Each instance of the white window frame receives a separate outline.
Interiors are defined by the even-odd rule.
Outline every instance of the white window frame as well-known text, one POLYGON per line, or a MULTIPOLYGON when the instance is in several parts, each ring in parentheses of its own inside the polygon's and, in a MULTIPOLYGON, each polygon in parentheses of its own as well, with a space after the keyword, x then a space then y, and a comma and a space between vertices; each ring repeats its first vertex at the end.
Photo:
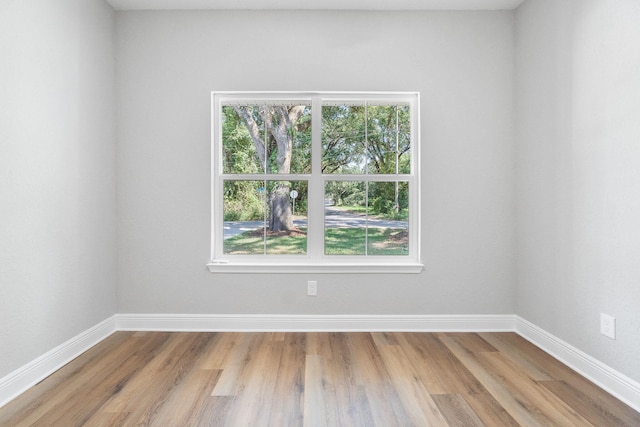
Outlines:
POLYGON ((420 161, 420 107, 419 92, 227 92, 214 91, 211 95, 212 120, 211 127, 212 134, 211 239, 211 260, 207 265, 211 273, 419 273, 423 268, 420 255, 421 240, 420 161), (247 179, 244 175, 224 174, 222 166, 222 128, 219 124, 222 104, 266 100, 284 100, 289 99, 311 101, 312 127, 311 174, 265 175, 270 180, 309 181, 307 253, 302 255, 232 255, 223 253, 223 207, 222 186, 225 179, 247 179), (409 103, 411 114, 411 173, 395 175, 337 174, 321 174, 321 125, 321 107, 323 101, 340 102, 366 101, 372 103, 409 103), (338 180, 371 181, 409 181, 409 256, 356 255, 324 255, 324 182, 338 180), (321 194, 321 197, 311 197, 312 194, 321 194))

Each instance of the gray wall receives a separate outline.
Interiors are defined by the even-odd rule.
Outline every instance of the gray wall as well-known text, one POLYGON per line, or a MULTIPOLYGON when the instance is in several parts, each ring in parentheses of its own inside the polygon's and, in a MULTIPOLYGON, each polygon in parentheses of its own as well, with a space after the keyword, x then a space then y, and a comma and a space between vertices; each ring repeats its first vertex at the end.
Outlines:
POLYGON ((110 316, 116 311, 115 204, 115 98, 114 41, 115 13, 101 0, 68 0, 62 1, 11 0, 0 2, 0 378, 110 316))
POLYGON ((118 168, 118 279, 119 311, 124 313, 387 314, 489 314, 512 313, 515 276, 514 205, 514 12, 302 12, 174 11, 170 12, 117 12, 118 168), (214 90, 279 90, 420 91, 422 99, 422 251, 427 270, 418 275, 213 275, 206 268, 210 250, 210 92, 214 90), (306 280, 318 280, 318 297, 306 297, 306 280))
POLYGON ((528 0, 517 11, 517 168, 517 190, 518 269, 516 313, 637 381, 640 377, 640 210, 640 5, 636 0, 576 0, 572 1, 528 0), (599 334, 600 312, 616 317, 618 337, 614 341, 599 334))

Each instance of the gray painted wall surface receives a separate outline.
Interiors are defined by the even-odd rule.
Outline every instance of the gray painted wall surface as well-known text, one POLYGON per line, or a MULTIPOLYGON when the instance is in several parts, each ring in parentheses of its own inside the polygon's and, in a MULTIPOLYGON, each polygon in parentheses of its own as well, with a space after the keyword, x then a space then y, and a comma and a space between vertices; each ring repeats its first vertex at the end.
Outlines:
POLYGON ((640 380, 640 198, 640 4, 632 0, 546 1, 526 1, 517 11, 517 88, 518 110, 517 188, 518 270, 516 313, 633 379, 640 380), (614 341, 600 334, 600 312, 614 316, 617 320, 617 337, 614 341))
POLYGON ((0 1, 0 378, 107 318, 116 311, 115 202, 115 96, 114 41, 115 13, 105 2, 96 0, 35 1, 0 1))
POLYGON ((514 243, 514 12, 435 13, 431 12, 227 12, 203 11, 199 12, 118 12, 117 16, 119 308, 121 312, 149 313, 290 314, 492 314, 513 313, 515 269, 514 243), (427 270, 418 275, 213 275, 206 270, 210 249, 210 92, 214 90, 278 90, 421 91, 422 103, 422 251, 427 270), (306 297, 306 281, 318 280, 318 297, 306 297))

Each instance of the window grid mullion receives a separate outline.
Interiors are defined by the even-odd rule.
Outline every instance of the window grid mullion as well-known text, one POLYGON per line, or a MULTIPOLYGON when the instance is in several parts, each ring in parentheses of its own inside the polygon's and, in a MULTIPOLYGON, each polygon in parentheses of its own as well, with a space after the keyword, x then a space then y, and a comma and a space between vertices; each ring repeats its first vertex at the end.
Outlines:
POLYGON ((269 158, 268 147, 267 120, 269 119, 266 113, 266 103, 264 107, 265 111, 263 122, 263 136, 264 154, 264 158, 263 173, 264 171, 263 185, 265 197, 263 199, 263 255, 267 255, 267 236, 268 210, 267 212, 268 205, 268 201, 266 195, 268 194, 267 190, 268 158, 269 158))
POLYGON ((309 187, 307 237, 307 252, 309 257, 315 259, 320 259, 324 253, 324 193, 325 189, 324 180, 322 177, 322 105, 320 97, 317 96, 312 98, 312 132, 311 175, 308 182, 309 187))
MULTIPOLYGON (((368 113, 368 107, 369 105, 367 101, 365 101, 364 111, 365 121, 365 136, 364 134, 365 142, 365 175, 368 176, 369 174, 369 147, 368 130, 369 126, 368 113)), ((369 203, 368 199, 369 191, 369 183, 368 179, 365 183, 365 251, 364 249, 365 256, 368 255, 368 251, 369 225, 369 203)))

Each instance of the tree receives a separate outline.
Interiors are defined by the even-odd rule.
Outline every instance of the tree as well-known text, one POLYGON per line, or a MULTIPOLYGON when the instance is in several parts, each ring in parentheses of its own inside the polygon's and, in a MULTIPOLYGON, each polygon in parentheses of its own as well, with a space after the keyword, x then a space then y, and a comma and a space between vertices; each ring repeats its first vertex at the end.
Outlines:
MULTIPOLYGON (((233 106, 238 116, 243 120, 250 137, 253 142, 259 163, 264 168, 266 173, 289 174, 291 169, 297 133, 310 129, 310 120, 300 120, 308 111, 308 107, 304 105, 275 105, 253 106, 233 106)), ((275 181, 268 188, 269 217, 268 226, 269 230, 275 232, 293 229, 293 223, 290 196, 290 183, 286 181, 275 181)))
MULTIPOLYGON (((323 117, 322 138, 323 150, 322 167, 323 173, 354 174, 384 174, 409 173, 411 161, 410 156, 410 110, 408 106, 398 105, 340 105, 323 107, 323 117)), ((397 215, 401 209, 406 208, 406 187, 397 182, 393 185, 376 185, 370 184, 368 193, 369 207, 373 213, 390 214, 393 210, 397 215)), ((358 200, 364 205, 365 197, 361 188, 348 181, 331 182, 327 190, 336 202, 358 200)))
MULTIPOLYGON (((293 226, 290 193, 292 187, 299 191, 300 197, 296 202, 296 208, 302 207, 306 188, 306 181, 296 182, 268 180, 269 174, 310 174, 311 160, 311 116, 309 106, 292 103, 288 105, 276 104, 244 104, 223 106, 223 173, 260 175, 266 174, 267 182, 260 180, 225 180, 225 219, 230 220, 252 220, 265 218, 264 209, 267 209, 268 228, 272 231, 292 230, 293 226)), ((342 104, 322 106, 322 153, 321 166, 323 174, 390 174, 410 172, 410 111, 407 105, 354 105, 342 104)), ((339 204, 363 205, 368 198, 370 213, 397 214, 406 207, 406 188, 398 183, 394 185, 370 185, 368 192, 362 182, 327 180, 325 195, 339 204)))

